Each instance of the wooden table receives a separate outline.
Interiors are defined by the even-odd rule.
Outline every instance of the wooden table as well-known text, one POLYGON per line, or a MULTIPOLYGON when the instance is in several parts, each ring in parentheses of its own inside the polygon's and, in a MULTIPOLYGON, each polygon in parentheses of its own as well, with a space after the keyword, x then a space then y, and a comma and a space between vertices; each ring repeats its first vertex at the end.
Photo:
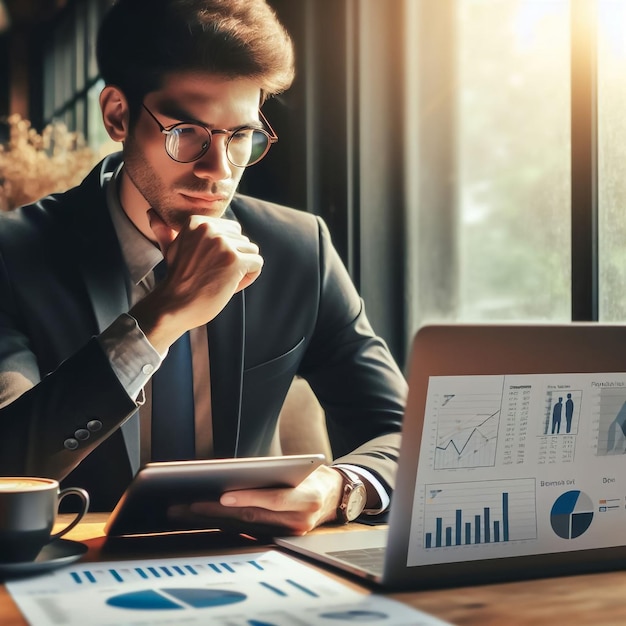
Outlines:
MULTIPOLYGON (((526 581, 437 590, 394 593, 385 593, 390 597, 457 625, 495 626, 548 625, 589 626, 626 625, 626 571, 540 579, 526 581)), ((82 560, 95 561, 110 559, 136 558, 135 554, 116 553, 111 555, 103 554, 105 514, 90 513, 66 538, 87 543, 88 551, 82 560)), ((27 624, 4 586, 0 584, 0 626, 23 626, 27 624)), ((361 585, 354 579, 347 579, 328 569, 322 569, 328 574, 365 593, 370 593, 376 588, 361 585)), ((238 550, 247 551, 262 549, 249 546, 238 550)), ((356 524, 351 530, 366 528, 356 524)), ((231 552, 238 548, 232 548, 218 552, 231 552)), ((143 552, 140 558, 149 557, 143 552)), ((324 532, 323 528, 314 532, 324 532)))

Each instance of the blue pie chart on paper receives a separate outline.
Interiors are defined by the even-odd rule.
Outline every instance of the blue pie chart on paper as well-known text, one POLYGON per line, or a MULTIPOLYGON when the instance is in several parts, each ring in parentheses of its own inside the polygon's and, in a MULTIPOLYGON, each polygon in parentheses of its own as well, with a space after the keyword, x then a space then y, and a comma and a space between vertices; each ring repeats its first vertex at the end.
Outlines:
POLYGON ((237 603, 243 601, 248 597, 244 594, 236 591, 198 588, 165 588, 161 589, 151 589, 132 592, 116 595, 109 598, 106 603, 111 606, 123 609, 138 610, 153 610, 158 611, 165 610, 198 609, 223 606, 237 603))
POLYGON ((577 490, 574 490, 563 493, 553 504, 550 515, 550 520, 553 531, 560 537, 566 539, 573 539, 582 535, 589 527, 592 521, 594 513, 593 503, 588 495, 583 492, 577 490))

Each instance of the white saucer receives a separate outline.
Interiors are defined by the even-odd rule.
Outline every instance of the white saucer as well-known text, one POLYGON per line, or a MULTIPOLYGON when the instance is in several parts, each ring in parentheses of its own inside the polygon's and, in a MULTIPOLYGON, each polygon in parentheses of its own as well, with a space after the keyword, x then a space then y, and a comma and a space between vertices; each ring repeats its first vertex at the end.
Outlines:
POLYGON ((34 561, 9 563, 0 563, 0 578, 4 579, 21 576, 37 574, 69 564, 77 560, 87 552, 87 546, 81 543, 69 540, 61 539, 57 539, 44 546, 37 556, 34 561))

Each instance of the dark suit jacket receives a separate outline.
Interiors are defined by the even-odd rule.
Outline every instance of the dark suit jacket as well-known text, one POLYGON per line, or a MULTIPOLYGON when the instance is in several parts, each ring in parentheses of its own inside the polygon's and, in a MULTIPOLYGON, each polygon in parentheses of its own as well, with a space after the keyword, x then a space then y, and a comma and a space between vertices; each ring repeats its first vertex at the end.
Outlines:
MULTIPOLYGON (((94 511, 111 509, 131 479, 138 462, 136 406, 119 383, 95 336, 129 308, 126 270, 105 201, 102 178, 119 163, 120 155, 112 155, 99 164, 80 186, 1 216, 0 222, 0 474, 51 476, 90 490, 94 511), (64 442, 93 421, 103 424, 73 451, 64 446, 64 442)), ((389 486, 393 484, 407 384, 382 341, 375 336, 367 320, 360 299, 332 245, 324 223, 313 215, 238 195, 230 205, 244 232, 259 245, 265 263, 259 279, 244 292, 235 295, 218 317, 208 324, 215 451, 217 457, 234 456, 239 413, 241 422, 237 456, 266 455, 286 393, 295 374, 306 377, 325 409, 334 457, 370 468, 389 486)))

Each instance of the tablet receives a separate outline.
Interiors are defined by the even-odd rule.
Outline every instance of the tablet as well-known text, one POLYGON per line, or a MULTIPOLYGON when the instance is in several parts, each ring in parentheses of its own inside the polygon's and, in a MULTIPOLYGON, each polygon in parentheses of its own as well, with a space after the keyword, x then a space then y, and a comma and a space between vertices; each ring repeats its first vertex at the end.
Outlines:
POLYGON ((322 454, 280 456, 161 462, 147 463, 137 474, 121 498, 107 521, 104 532, 110 537, 186 530, 167 518, 167 510, 170 505, 187 504, 198 501, 217 501, 223 492, 244 489, 282 487, 295 487, 315 469, 326 461, 322 454))

